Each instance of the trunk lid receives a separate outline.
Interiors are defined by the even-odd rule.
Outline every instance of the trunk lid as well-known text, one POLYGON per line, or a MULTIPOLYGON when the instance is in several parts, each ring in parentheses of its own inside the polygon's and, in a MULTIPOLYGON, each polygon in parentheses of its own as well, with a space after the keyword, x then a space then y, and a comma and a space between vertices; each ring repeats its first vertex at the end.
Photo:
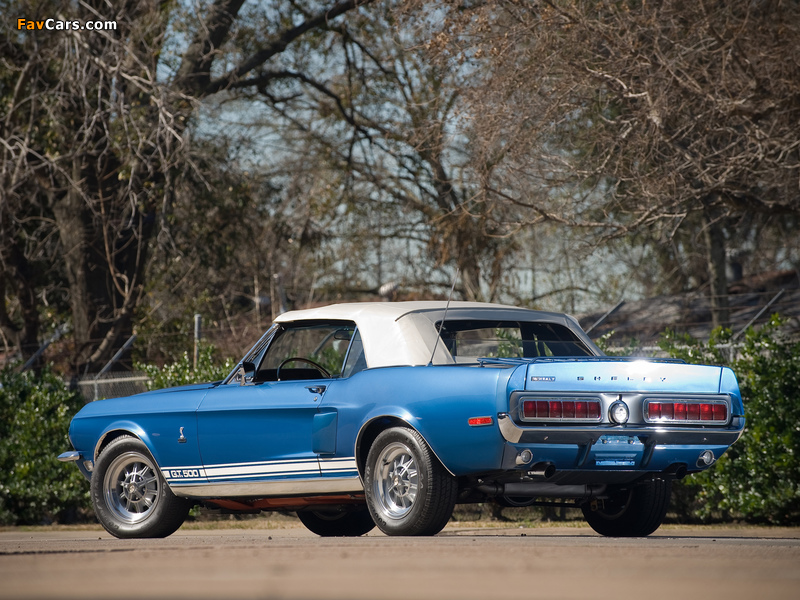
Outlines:
POLYGON ((680 360, 599 357, 595 358, 567 358, 537 359, 528 366, 524 390, 552 392, 640 392, 663 393, 719 393, 723 367, 687 364, 680 360))

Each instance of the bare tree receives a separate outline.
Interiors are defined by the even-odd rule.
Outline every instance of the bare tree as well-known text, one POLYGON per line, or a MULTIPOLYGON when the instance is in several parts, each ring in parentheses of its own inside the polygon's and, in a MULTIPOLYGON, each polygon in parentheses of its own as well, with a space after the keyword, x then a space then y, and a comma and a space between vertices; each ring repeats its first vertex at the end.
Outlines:
POLYGON ((476 80, 469 96, 475 118, 473 131, 482 151, 487 191, 553 222, 593 229, 605 238, 645 232, 667 246, 679 230, 691 229, 695 245, 706 247, 706 273, 717 323, 726 322, 725 246, 740 243, 735 233, 743 220, 770 223, 775 228, 800 216, 800 47, 800 4, 778 0, 733 3, 710 0, 655 2, 600 2, 577 0, 530 2, 498 0, 478 3, 451 3, 440 35, 431 42, 443 60, 464 60, 473 65, 476 80))
MULTIPOLYGON (((461 93, 466 71, 433 62, 426 48, 428 30, 421 30, 396 10, 404 3, 390 2, 374 8, 368 16, 339 25, 341 52, 330 55, 280 98, 269 97, 269 116, 263 120, 278 131, 282 142, 289 147, 284 164, 287 172, 305 172, 312 164, 316 178, 327 177, 328 186, 319 202, 357 217, 344 230, 349 255, 359 243, 364 250, 358 260, 388 264, 374 240, 382 240, 397 247, 400 240, 408 241, 423 256, 409 255, 406 273, 414 271, 414 281, 405 281, 406 287, 429 288, 431 283, 446 282, 456 266, 460 269, 459 291, 468 299, 497 299, 505 283, 507 260, 515 245, 507 214, 499 215, 500 205, 480 193, 480 183, 470 165, 470 142, 464 133, 461 93)), ((376 289, 393 267, 375 269, 382 274, 358 283, 353 290, 376 289)), ((364 270, 357 267, 349 271, 351 281, 364 270)))
POLYGON ((0 287, 4 300, 0 306, 0 327, 27 353, 39 333, 42 302, 54 302, 53 293, 29 272, 57 270, 63 273, 74 340, 73 369, 90 369, 108 358, 125 334, 131 331, 134 312, 142 300, 147 266, 155 241, 168 245, 177 181, 192 165, 190 149, 197 122, 197 110, 204 98, 238 89, 265 89, 286 78, 298 77, 274 66, 283 52, 313 31, 327 30, 337 18, 372 0, 278 2, 271 6, 273 20, 262 20, 259 34, 245 47, 230 48, 244 0, 216 0, 191 6, 153 0, 141 2, 84 1, 25 4, 3 14, 50 15, 63 26, 57 31, 18 29, 17 20, 4 20, 0 95, 3 100, 0 175, 0 287), (72 26, 88 21, 113 23, 111 28, 86 30, 72 26))

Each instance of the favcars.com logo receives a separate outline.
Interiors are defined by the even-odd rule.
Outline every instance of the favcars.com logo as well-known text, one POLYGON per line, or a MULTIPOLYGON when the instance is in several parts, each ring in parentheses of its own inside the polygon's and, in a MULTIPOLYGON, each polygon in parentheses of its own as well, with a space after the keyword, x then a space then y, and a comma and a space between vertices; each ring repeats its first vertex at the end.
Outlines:
POLYGON ((19 18, 17 24, 17 30, 46 30, 50 31, 71 30, 92 30, 96 31, 109 30, 117 30, 117 25, 116 21, 87 21, 84 23, 78 20, 63 20, 50 18, 41 20, 29 20, 25 18, 19 18))

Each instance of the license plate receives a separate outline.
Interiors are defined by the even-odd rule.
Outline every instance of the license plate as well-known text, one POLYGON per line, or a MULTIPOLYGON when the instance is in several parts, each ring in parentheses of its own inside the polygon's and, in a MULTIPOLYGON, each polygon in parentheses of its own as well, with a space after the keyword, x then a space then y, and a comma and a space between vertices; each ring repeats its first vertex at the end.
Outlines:
POLYGON ((632 436, 620 436, 608 435, 606 436, 601 436, 596 443, 600 448, 601 450, 603 445, 619 446, 620 445, 629 446, 643 446, 643 444, 638 437, 632 436))

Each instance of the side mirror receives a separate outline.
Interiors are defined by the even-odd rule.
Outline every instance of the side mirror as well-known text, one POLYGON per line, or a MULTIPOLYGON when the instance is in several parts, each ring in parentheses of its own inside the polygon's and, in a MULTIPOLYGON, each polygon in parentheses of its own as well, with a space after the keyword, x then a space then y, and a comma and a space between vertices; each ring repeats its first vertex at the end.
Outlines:
POLYGON ((248 362, 242 362, 239 366, 237 374, 237 378, 241 386, 242 385, 252 384, 254 379, 255 373, 255 367, 254 363, 248 362))

